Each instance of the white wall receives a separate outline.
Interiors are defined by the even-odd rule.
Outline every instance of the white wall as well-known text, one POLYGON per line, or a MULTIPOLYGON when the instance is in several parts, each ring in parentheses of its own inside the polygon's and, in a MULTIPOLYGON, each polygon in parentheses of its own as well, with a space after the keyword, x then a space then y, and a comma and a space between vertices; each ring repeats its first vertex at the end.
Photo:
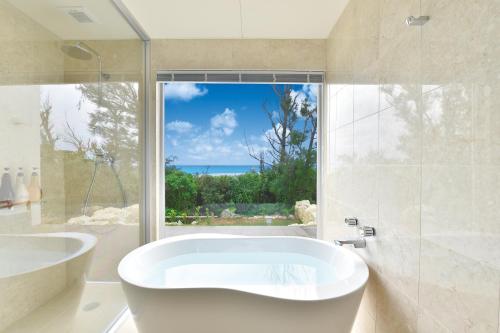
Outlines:
POLYGON ((23 167, 26 173, 31 174, 32 167, 40 168, 40 86, 32 85, 20 85, 18 86, 0 86, 0 107, 2 118, 0 122, 0 132, 4 139, 0 141, 0 167, 2 171, 6 167, 10 167, 13 178, 18 167, 23 167))

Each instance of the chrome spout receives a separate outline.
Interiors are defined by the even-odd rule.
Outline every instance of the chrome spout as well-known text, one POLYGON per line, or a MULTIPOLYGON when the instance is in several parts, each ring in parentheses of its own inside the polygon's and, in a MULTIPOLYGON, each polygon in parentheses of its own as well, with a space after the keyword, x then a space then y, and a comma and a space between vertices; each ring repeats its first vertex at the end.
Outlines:
POLYGON ((361 239, 351 240, 334 240, 335 245, 340 246, 349 245, 353 245, 355 249, 356 248, 366 248, 366 240, 362 238, 361 239))

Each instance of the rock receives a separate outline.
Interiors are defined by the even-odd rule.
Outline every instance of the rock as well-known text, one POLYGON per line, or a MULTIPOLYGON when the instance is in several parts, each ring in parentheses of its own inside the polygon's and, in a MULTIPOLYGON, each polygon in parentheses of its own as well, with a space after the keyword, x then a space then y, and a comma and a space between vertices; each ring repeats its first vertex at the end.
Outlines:
POLYGON ((76 225, 85 225, 92 224, 91 222, 91 218, 87 216, 78 216, 80 217, 76 217, 69 219, 67 223, 69 224, 76 225))
POLYGON ((139 204, 135 204, 135 205, 130 206, 123 209, 125 212, 125 217, 123 223, 126 224, 138 224, 140 219, 139 212, 139 204))
POLYGON ((301 221, 305 224, 317 223, 316 222, 316 216, 317 208, 316 204, 312 204, 306 209, 304 219, 301 221))
POLYGON ((297 201, 294 208, 295 208, 295 217, 304 224, 315 223, 316 221, 316 204, 312 204, 307 200, 303 200, 301 201, 297 201))
POLYGON ((231 218, 240 217, 238 216, 240 215, 236 214, 229 209, 227 209, 227 208, 223 210, 220 215, 221 218, 231 218))
POLYGON ((306 209, 311 205, 309 200, 303 200, 301 201, 297 201, 295 204, 294 208, 295 218, 299 220, 299 221, 303 221, 306 209))
POLYGON ((199 223, 197 221, 193 221, 192 220, 191 225, 196 225, 199 223))
POLYGON ((99 225, 122 224, 139 224, 139 205, 137 204, 121 209, 122 208, 109 207, 101 209, 96 210, 91 216, 81 216, 72 218, 67 222, 68 224, 91 225, 99 225))
POLYGON ((121 221, 125 220, 125 215, 126 215, 125 211, 119 208, 112 207, 108 207, 100 210, 95 211, 91 218, 93 224, 103 225, 108 224, 113 224, 124 223, 121 221))
POLYGON ((180 221, 174 222, 166 222, 165 225, 170 226, 179 226, 184 224, 179 220, 180 221))
POLYGON ((86 212, 88 216, 92 216, 95 212, 104 208, 105 207, 99 206, 91 206, 89 207, 88 207, 86 212))

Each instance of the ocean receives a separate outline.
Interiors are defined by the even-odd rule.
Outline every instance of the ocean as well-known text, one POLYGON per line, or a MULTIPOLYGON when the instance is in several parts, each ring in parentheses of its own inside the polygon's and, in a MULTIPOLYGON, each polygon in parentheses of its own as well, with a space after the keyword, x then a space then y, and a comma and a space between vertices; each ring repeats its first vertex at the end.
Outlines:
POLYGON ((214 176, 231 175, 238 175, 254 171, 259 172, 259 165, 173 165, 178 169, 187 173, 192 174, 205 174, 214 176))

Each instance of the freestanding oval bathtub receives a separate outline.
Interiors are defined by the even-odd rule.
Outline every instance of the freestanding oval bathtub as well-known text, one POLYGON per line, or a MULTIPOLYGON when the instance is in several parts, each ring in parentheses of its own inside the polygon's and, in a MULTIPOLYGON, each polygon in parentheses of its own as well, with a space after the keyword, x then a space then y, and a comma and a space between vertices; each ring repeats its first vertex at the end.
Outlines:
POLYGON ((298 333, 345 333, 350 332, 368 277, 368 268, 360 257, 348 250, 322 241, 297 237, 251 237, 224 235, 199 234, 168 238, 145 245, 133 251, 123 258, 118 268, 129 306, 140 333, 157 332, 191 333, 198 332, 231 333, 273 333, 277 332, 298 333))
MULTIPOLYGON (((83 286, 84 275, 89 266, 92 253, 96 243, 96 238, 91 235, 81 233, 63 232, 61 233, 27 234, 0 234, 0 331, 21 320, 30 313, 62 293, 83 286)), ((65 311, 69 311, 70 304, 68 302, 65 311)), ((75 312, 79 299, 77 299, 74 308, 75 312)))

